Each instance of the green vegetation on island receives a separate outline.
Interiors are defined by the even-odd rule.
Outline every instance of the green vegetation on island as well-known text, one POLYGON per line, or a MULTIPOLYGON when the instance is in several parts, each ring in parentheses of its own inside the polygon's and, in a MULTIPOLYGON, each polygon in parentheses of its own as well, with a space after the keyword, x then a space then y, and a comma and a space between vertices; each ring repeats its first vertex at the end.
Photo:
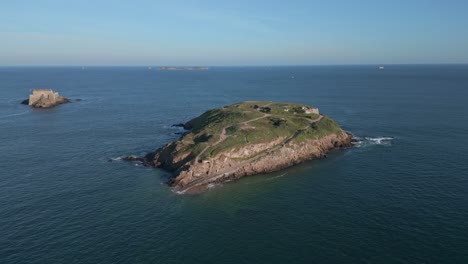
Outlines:
POLYGON ((199 155, 200 160, 211 158, 224 151, 233 148, 237 148, 251 144, 264 143, 273 141, 279 138, 285 138, 292 137, 290 141, 302 141, 308 139, 317 139, 328 134, 341 130, 337 123, 327 117, 319 115, 317 108, 312 107, 301 104, 287 103, 276 103, 261 101, 248 101, 210 110, 198 117, 186 123, 184 126, 192 131, 183 137, 177 142, 181 147, 179 153, 189 152, 195 155, 199 155), (223 140, 220 143, 220 136, 223 140))

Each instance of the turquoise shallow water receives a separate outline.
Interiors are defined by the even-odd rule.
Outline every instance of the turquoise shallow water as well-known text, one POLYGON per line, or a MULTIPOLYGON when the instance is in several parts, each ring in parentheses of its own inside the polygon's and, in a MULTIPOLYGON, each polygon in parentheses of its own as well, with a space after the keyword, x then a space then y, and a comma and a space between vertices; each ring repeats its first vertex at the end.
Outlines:
POLYGON ((207 71, 158 71, 142 68, 0 68, 0 263, 356 263, 466 263, 468 259, 468 154, 466 148, 468 129, 468 66, 394 66, 381 71, 372 66, 280 67, 214 68, 207 71), (360 147, 335 152, 326 159, 307 163, 276 173, 245 178, 239 181, 217 186, 200 195, 188 196, 174 194, 163 182, 169 176, 166 172, 116 160, 120 156, 146 153, 178 137, 171 125, 190 119, 211 108, 244 100, 264 100, 298 102, 316 106, 362 140, 360 147), (50 87, 69 97, 84 100, 47 110, 34 110, 17 103, 27 97, 30 88, 50 87))

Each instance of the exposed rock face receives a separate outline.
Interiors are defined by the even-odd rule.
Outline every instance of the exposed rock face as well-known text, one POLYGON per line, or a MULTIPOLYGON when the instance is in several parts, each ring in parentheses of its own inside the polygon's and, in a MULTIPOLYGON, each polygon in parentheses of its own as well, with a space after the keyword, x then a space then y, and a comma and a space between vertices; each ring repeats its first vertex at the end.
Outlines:
POLYGON ((214 109, 186 123, 184 127, 191 129, 189 133, 183 136, 178 140, 168 144, 154 152, 147 155, 142 161, 148 166, 161 167, 174 172, 174 176, 169 184, 184 193, 199 192, 205 190, 208 184, 237 179, 244 176, 280 170, 305 161, 325 157, 328 152, 333 149, 351 146, 351 136, 344 131, 332 120, 325 116, 318 114, 318 109, 309 107, 306 109, 316 109, 312 116, 305 112, 302 105, 294 104, 263 102, 245 102, 218 109, 214 109))
POLYGON ((22 104, 26 104, 32 107, 37 108, 49 108, 62 104, 70 102, 70 100, 60 95, 56 92, 50 89, 35 89, 37 90, 33 90, 28 99, 21 102, 22 104))

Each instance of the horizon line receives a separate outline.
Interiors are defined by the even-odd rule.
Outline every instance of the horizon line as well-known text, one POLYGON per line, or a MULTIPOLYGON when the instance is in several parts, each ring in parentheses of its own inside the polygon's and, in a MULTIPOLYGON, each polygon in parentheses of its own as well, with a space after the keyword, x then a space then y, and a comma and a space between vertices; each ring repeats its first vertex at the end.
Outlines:
POLYGON ((463 62, 459 63, 380 63, 382 64, 374 63, 350 64, 269 64, 247 65, 202 65, 195 64, 177 65, 166 64, 156 65, 147 64, 135 65, 124 65, 126 64, 118 65, 59 65, 61 64, 53 65, 0 65, 1 68, 26 67, 78 67, 90 67, 88 68, 97 67, 149 67, 214 67, 212 68, 219 67, 306 67, 329 66, 406 66, 413 66, 424 65, 428 66, 433 65, 468 65, 468 62, 463 62))

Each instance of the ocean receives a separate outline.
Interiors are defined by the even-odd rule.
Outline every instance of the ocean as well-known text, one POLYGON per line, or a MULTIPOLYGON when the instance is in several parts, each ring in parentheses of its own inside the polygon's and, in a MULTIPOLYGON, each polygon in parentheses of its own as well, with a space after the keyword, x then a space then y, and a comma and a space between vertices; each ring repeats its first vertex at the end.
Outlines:
POLYGON ((468 152, 466 147, 468 131, 468 65, 386 65, 383 71, 371 65, 355 66, 265 67, 213 67, 205 71, 162 71, 142 67, 1 67, 0 75, 0 263, 345 263, 468 263, 468 152), (276 173, 247 177, 235 182, 212 186, 209 191, 196 195, 177 195, 164 182, 171 176, 168 172, 121 161, 121 156, 142 155, 178 138, 179 129, 170 125, 190 120, 207 110, 246 100, 260 100, 302 103, 315 106, 361 140, 357 147, 333 152, 325 159, 308 162, 276 173), (35 88, 50 88, 69 98, 83 100, 49 109, 32 109, 19 103, 35 88))

